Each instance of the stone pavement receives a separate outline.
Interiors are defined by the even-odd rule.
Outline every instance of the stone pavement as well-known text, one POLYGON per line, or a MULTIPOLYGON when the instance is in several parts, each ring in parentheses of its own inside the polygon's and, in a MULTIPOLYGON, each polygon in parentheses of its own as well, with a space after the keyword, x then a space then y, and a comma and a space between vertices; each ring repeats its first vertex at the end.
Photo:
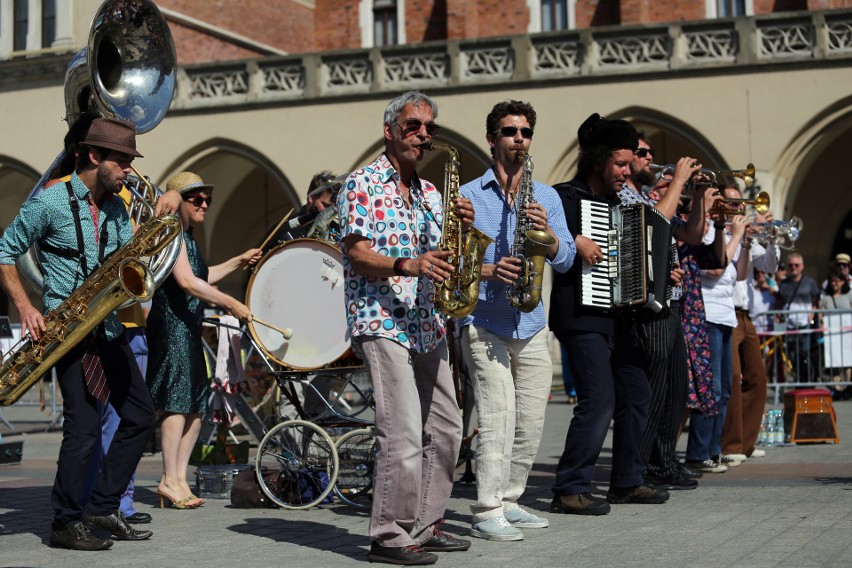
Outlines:
MULTIPOLYGON (((475 539, 469 552, 444 553, 436 566, 453 567, 632 567, 841 567, 852 562, 852 402, 835 402, 842 443, 768 448, 766 458, 753 459, 724 474, 705 475, 698 490, 674 492, 667 505, 616 505, 608 516, 586 518, 547 513, 553 476, 573 407, 556 394, 547 411, 546 431, 522 504, 550 519, 550 529, 526 530, 524 542, 497 543, 475 539)), ((153 514, 153 539, 143 542, 117 542, 110 551, 90 553, 50 549, 47 545, 51 515, 49 499, 61 433, 41 431, 51 419, 32 407, 2 408, 2 415, 28 434, 12 433, 0 424, 5 441, 25 439, 23 463, 0 467, 0 567, 200 566, 246 568, 275 566, 298 567, 335 567, 366 564, 368 515, 338 504, 305 511, 232 508, 227 500, 209 499, 203 508, 195 510, 159 509, 155 489, 161 470, 160 455, 145 455, 137 473, 137 509, 153 514)), ((469 530, 468 507, 476 492, 473 486, 458 483, 447 511, 445 530, 461 536, 469 530)), ((605 494, 610 443, 608 438, 598 469, 598 489, 605 494)))

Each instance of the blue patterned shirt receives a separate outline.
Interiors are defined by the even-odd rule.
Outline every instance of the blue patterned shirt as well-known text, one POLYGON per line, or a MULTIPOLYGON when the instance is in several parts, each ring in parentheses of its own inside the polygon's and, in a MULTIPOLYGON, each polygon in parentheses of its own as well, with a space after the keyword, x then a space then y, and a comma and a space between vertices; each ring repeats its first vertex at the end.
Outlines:
MULTIPOLYGON (((440 238, 443 218, 442 197, 433 184, 414 176, 410 190, 411 208, 404 202, 399 189, 399 175, 383 153, 372 163, 350 174, 343 183, 337 199, 338 216, 342 240, 351 235, 359 235, 371 241, 370 250, 384 256, 414 258, 436 248, 440 238)), ((443 317, 434 304, 434 285, 427 277, 394 276, 385 278, 364 276, 354 272, 344 245, 343 260, 347 319, 352 337, 367 335, 388 338, 417 353, 430 353, 443 341, 445 334, 443 317)))
MULTIPOLYGON (((43 243, 54 249, 77 251, 78 245, 75 224, 65 183, 58 183, 44 190, 23 204, 19 213, 0 238, 0 264, 11 265, 30 248, 33 243, 43 243)), ((42 298, 46 311, 54 310, 86 279, 79 259, 56 254, 43 250, 44 285, 42 298)), ((108 256, 132 238, 132 227, 123 200, 107 196, 102 202, 99 217, 101 239, 105 236, 104 257, 108 256)), ((99 248, 95 240, 95 226, 87 200, 90 196, 90 191, 75 173, 71 178, 72 188, 80 204, 79 212, 87 266, 91 273, 98 265, 99 248)), ((107 338, 112 339, 121 334, 123 329, 114 312, 104 321, 107 338)))
MULTIPOLYGON (((500 258, 510 255, 510 249, 515 238, 517 214, 514 207, 509 207, 493 169, 489 168, 484 175, 462 186, 460 190, 462 196, 471 199, 475 213, 475 227, 496 241, 485 250, 484 264, 496 264, 500 258)), ((542 301, 533 311, 527 313, 514 309, 509 303, 507 295, 509 286, 500 281, 484 280, 480 283, 478 304, 472 313, 461 321, 462 325, 473 324, 500 336, 526 340, 546 326, 546 317, 542 301)), ((551 187, 533 180, 534 200, 542 205, 547 212, 548 222, 559 241, 558 251, 553 260, 547 260, 556 272, 565 272, 572 266, 576 253, 574 241, 568 230, 561 201, 557 192, 551 187)))

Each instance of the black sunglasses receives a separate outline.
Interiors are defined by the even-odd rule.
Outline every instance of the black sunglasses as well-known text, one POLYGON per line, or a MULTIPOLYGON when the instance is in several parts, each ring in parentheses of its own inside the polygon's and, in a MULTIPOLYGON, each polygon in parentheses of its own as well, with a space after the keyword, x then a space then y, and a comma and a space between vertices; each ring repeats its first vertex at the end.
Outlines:
POLYGON ((199 194, 194 195, 186 196, 182 199, 191 203, 196 207, 201 207, 202 203, 206 203, 209 207, 212 203, 213 198, 212 194, 199 194))
POLYGON ((645 158, 649 155, 655 155, 655 153, 654 149, 649 147, 650 148, 639 148, 635 153, 635 155, 641 158, 645 158))
POLYGON ((424 123, 416 119, 407 119, 404 124, 400 124, 400 127, 405 135, 415 134, 419 132, 421 128, 425 126, 427 134, 430 136, 435 136, 439 130, 439 126, 434 122, 430 122, 424 123))
POLYGON ((520 130, 522 137, 526 139, 531 139, 534 133, 532 128, 526 127, 519 128, 515 126, 504 126, 494 133, 498 133, 505 137, 513 137, 517 134, 518 130, 520 130))

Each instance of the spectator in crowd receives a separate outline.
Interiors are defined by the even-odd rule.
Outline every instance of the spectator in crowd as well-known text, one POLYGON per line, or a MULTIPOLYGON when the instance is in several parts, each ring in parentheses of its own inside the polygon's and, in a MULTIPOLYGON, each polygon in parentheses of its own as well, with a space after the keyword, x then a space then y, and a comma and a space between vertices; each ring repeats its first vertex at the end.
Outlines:
MULTIPOLYGON (((820 301, 820 308, 826 310, 837 310, 845 313, 833 314, 827 311, 821 314, 825 331, 825 365, 836 383, 852 381, 852 351, 850 347, 852 333, 847 329, 852 322, 852 292, 850 292, 850 284, 845 273, 836 268, 830 275, 820 301)), ((844 385, 835 387, 835 392, 839 394, 842 399, 848 398, 847 392, 851 391, 844 385)))
POLYGON ((779 293, 776 303, 776 309, 789 312, 784 318, 786 329, 795 333, 789 334, 786 339, 786 351, 792 362, 796 379, 801 382, 808 382, 815 376, 813 366, 816 362, 812 360, 810 353, 814 336, 808 329, 814 322, 814 308, 817 307, 821 291, 814 279, 804 274, 804 263, 802 255, 798 253, 788 255, 787 264, 790 274, 784 280, 779 282, 779 293))
POLYGON ((763 314, 774 309, 776 302, 776 293, 771 286, 774 281, 769 279, 772 277, 772 272, 764 272, 755 268, 753 271, 753 284, 754 290, 753 303, 750 309, 750 316, 755 326, 757 332, 771 331, 774 327, 774 321, 772 317, 763 314))
MULTIPOLYGON (((830 272, 838 272, 844 276, 847 281, 852 285, 852 273, 850 273, 850 255, 843 253, 838 253, 834 258, 830 266, 830 272)), ((828 284, 828 279, 822 282, 822 288, 825 289, 828 284)))

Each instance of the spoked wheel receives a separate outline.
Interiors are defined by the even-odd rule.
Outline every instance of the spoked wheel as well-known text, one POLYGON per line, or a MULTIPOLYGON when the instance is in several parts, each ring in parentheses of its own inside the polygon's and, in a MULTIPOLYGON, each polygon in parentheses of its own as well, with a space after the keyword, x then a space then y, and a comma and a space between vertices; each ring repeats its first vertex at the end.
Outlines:
POLYGON ((376 449, 375 432, 373 428, 365 428, 350 431, 338 439, 337 446, 339 465, 337 481, 334 487, 334 493, 346 504, 356 509, 370 509, 372 504, 374 468, 376 449))
POLYGON ((261 489, 274 502, 285 509, 307 509, 323 502, 334 488, 338 474, 338 456, 332 439, 322 428, 310 422, 299 420, 290 420, 276 425, 265 435, 258 448, 256 459, 256 472, 261 489))

